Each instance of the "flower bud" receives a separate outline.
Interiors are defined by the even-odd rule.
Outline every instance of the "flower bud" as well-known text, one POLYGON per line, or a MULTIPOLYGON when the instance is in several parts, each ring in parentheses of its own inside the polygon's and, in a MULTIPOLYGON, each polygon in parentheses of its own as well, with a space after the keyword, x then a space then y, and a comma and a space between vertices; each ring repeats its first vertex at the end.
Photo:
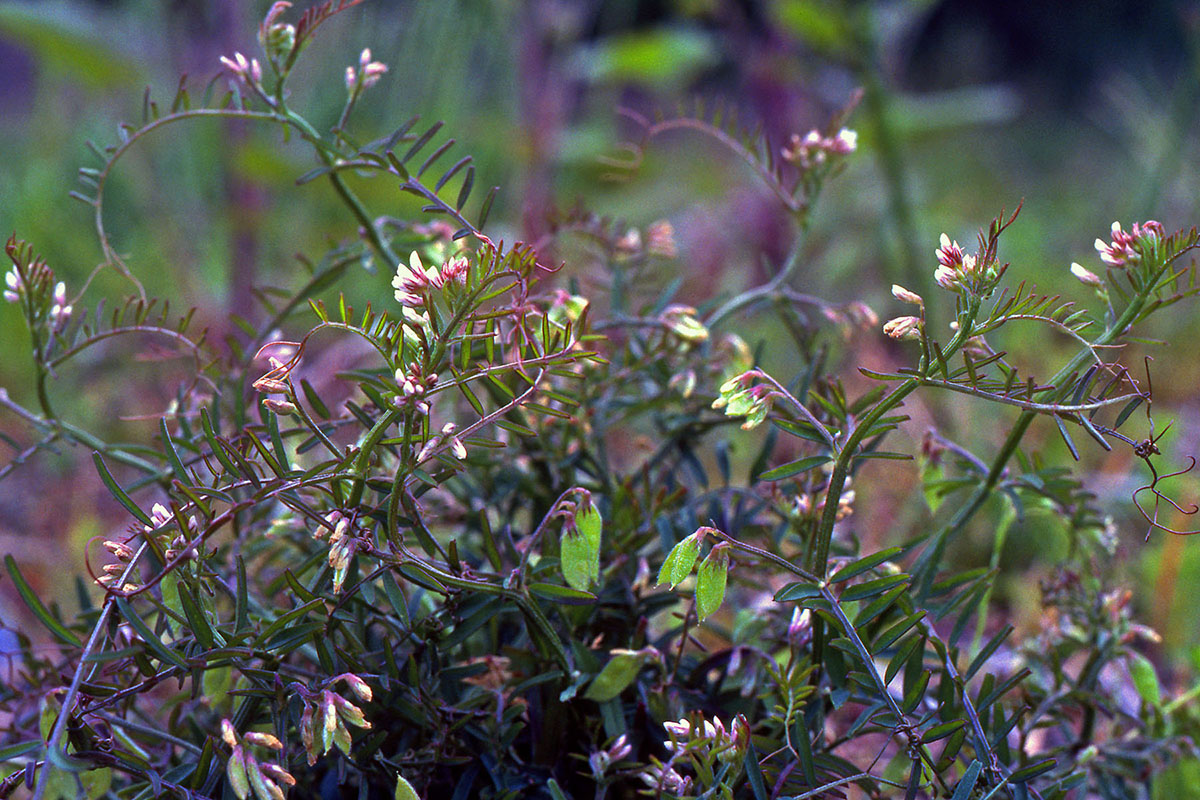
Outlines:
POLYGON ((1072 262, 1070 269, 1071 274, 1082 283, 1089 286, 1099 287, 1103 286, 1103 281, 1099 277, 1076 262, 1072 262))
POLYGON ((345 673, 340 677, 354 693, 358 697, 362 700, 367 701, 371 701, 373 697, 372 689, 364 680, 355 674, 351 673, 345 673))
POLYGON ((897 284, 893 284, 891 290, 893 295, 896 299, 906 303, 923 306, 923 298, 919 295, 897 284))
POLYGON ((238 742, 237 736, 234 728, 231 722, 227 719, 222 719, 220 724, 222 739, 228 746, 233 747, 237 746, 238 742))
POLYGON ((283 745, 279 739, 273 735, 268 733, 253 731, 243 734, 243 739, 249 743, 275 750, 282 750, 283 745))
POLYGON ((920 328, 921 322, 919 318, 912 316, 902 316, 891 320, 884 324, 883 332, 889 337, 895 339, 913 339, 920 338, 920 328))
POLYGON ((280 400, 269 397, 263 400, 263 405, 269 410, 277 414, 283 415, 295 413, 298 410, 295 404, 286 400, 280 400))

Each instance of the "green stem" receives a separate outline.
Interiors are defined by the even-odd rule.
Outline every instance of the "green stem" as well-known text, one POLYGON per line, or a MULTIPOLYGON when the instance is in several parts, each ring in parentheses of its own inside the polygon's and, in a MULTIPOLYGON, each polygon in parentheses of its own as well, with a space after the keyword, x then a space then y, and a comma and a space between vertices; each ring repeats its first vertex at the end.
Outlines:
MULTIPOLYGON (((927 596, 950 537, 960 531, 988 499, 1002 476, 1005 468, 1038 412, 1024 410, 1010 430, 984 479, 946 525, 938 531, 931 543, 914 564, 913 575, 921 587, 919 595, 922 600, 927 596)), ((1058 398, 1065 396, 1073 386, 1058 386, 1094 358, 1095 348, 1112 343, 1128 328, 1141 312, 1152 288, 1157 283, 1157 279, 1147 281, 1142 292, 1134 296, 1122 312, 1090 346, 1082 348, 1050 381, 1049 386, 1058 388, 1053 397, 1058 398)))
MULTIPOLYGON (((923 384, 924 376, 918 375, 903 382, 877 403, 848 434, 837 455, 825 497, 824 507, 810 551, 806 566, 813 574, 825 575, 833 529, 836 520, 838 503, 858 447, 877 421, 884 415, 899 406, 906 397, 923 384)), ((942 351, 947 358, 962 346, 970 335, 981 304, 980 298, 973 296, 968 298, 967 307, 960 317, 958 330, 942 351)))

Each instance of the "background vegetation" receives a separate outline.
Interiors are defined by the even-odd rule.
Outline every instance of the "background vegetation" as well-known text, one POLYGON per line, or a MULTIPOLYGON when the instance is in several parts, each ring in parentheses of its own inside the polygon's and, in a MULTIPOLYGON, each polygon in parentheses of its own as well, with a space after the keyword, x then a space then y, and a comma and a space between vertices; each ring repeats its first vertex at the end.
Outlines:
MULTIPOLYGON (((374 3, 329 21, 290 82, 295 102, 326 128, 337 119, 345 96, 339 76, 347 55, 366 47, 391 69, 354 117, 360 141, 384 135, 410 115, 443 120, 461 152, 474 154, 479 183, 503 187, 493 211, 491 238, 537 242, 576 204, 639 227, 667 217, 677 231, 679 258, 648 280, 659 289, 681 279, 676 299, 697 304, 759 282, 780 263, 789 242, 785 220, 742 162, 705 138, 675 131, 641 153, 620 149, 639 132, 623 108, 645 116, 680 105, 725 103, 781 146, 789 134, 820 126, 862 86, 866 93, 848 123, 859 132, 859 150, 809 221, 797 286, 836 302, 864 301, 887 317, 897 310, 886 288, 896 282, 929 296, 938 233, 966 242, 1003 207, 1024 203, 1021 221, 1005 234, 1004 255, 1043 291, 1079 291, 1066 266, 1093 257, 1091 242, 1113 220, 1159 219, 1171 230, 1200 220, 1200 9, 1193 3, 1158 3, 1133 11, 1121 4, 1063 3, 1047 14, 1018 4, 777 2, 462 2, 374 3)), ((218 70, 217 56, 252 49, 253 30, 267 3, 0 3, 0 219, 0 230, 31 240, 70 287, 79 287, 100 258, 90 209, 65 197, 89 157, 86 141, 111 142, 120 122, 137 117, 142 87, 169 96, 181 71, 201 85, 218 70)), ((352 224, 337 198, 312 186, 282 189, 312 166, 310 152, 271 129, 213 120, 180 128, 133 151, 109 185, 109 234, 149 293, 198 309, 198 323, 218 342, 237 333, 228 314, 263 321, 250 287, 299 281, 298 257, 319 255, 352 224)), ((1127 498, 1141 482, 1141 466, 1127 450, 1082 447, 1084 482, 1116 516, 1119 580, 1131 590, 1132 614, 1164 636, 1150 654, 1168 686, 1185 691, 1200 667, 1200 628, 1190 600, 1200 588, 1200 557, 1186 539, 1146 533, 1127 498)), ((41 597, 68 610, 79 606, 72 584, 59 580, 65 564, 81 570, 85 542, 126 525, 126 516, 90 470, 90 454, 69 447, 42 454, 0 481, 0 548, 15 555, 41 597)), ((56 377, 63 412, 108 440, 148 441, 169 403, 177 364, 158 362, 133 385, 111 365, 130 351, 113 349, 56 377)), ((1155 420, 1175 424, 1161 446, 1178 461, 1200 451, 1193 306, 1155 320, 1141 347, 1154 356, 1155 420)), ((1065 555, 1069 541, 1052 515, 1033 513, 1007 530, 994 597, 1024 634, 1047 624, 1038 584, 1065 555)), ((969 448, 1000 440, 1012 421, 1001 414, 980 415, 970 399, 941 394, 906 406, 907 452, 916 452, 929 424, 969 448)), ((858 537, 902 537, 929 519, 913 468, 888 463, 890 492, 863 498, 852 525, 858 537)), ((908 362, 876 329, 856 333, 830 355, 883 371, 908 362)), ((951 557, 963 567, 990 562, 1001 511, 987 508, 951 557)), ((1073 345, 1030 327, 1038 335, 1003 342, 1014 359, 1031 364, 1062 362, 1073 345)), ((343 285, 353 305, 390 297, 391 270, 383 267, 343 285)), ((403 219, 417 213, 389 187, 365 181, 355 187, 369 206, 403 219)), ((0 382, 19 402, 31 379, 27 358, 0 358, 0 382)), ((598 280, 567 245, 552 253, 570 266, 557 282, 587 289, 598 280)), ((16 313, 0 308, 1 352, 20 353, 27 335, 16 313)), ((5 581, 0 614, 8 631, 31 630, 25 608, 5 581)), ((1036 425, 1026 446, 1055 458, 1070 457, 1052 425, 1036 425)), ((117 298, 130 290, 117 274, 104 271, 88 292, 117 298)), ((761 360, 765 369, 788 373, 790 351, 766 345, 761 360)), ((1200 485, 1191 474, 1177 483, 1181 498, 1200 496, 1200 485)), ((22 441, 19 422, 0 412, 0 432, 22 441)), ((744 471, 756 449, 744 443, 731 453, 744 471)), ((781 336, 764 319, 745 338, 781 336)))

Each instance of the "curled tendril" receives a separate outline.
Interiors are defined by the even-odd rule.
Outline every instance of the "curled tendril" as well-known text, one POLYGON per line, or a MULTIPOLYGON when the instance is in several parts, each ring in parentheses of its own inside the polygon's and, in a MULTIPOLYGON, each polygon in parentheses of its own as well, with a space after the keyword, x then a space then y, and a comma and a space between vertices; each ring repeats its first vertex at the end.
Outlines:
MULTIPOLYGON (((1200 507, 1194 503, 1185 508, 1161 492, 1157 487, 1161 481, 1190 473, 1197 466, 1197 459, 1193 456, 1188 455, 1189 465, 1183 469, 1160 476, 1152 463, 1151 457, 1162 453, 1156 444, 1171 427, 1170 423, 1156 436, 1154 432, 1154 424, 1150 412, 1150 403, 1146 403, 1146 413, 1150 428, 1150 436, 1138 443, 1133 443, 1134 454, 1145 462, 1151 473, 1151 482, 1136 489, 1132 496, 1133 502, 1149 525, 1145 538, 1146 542, 1155 528, 1175 535, 1186 536, 1200 534, 1200 529, 1186 530, 1178 530, 1162 524, 1157 520, 1161 501, 1166 502, 1182 515, 1191 516, 1200 512, 1200 507), (1138 495, 1146 491, 1152 492, 1155 498, 1152 515, 1148 512, 1138 499, 1138 495)), ((1148 397, 1152 395, 1152 383, 1150 371, 1151 356, 1146 356, 1145 362, 1148 397)))
POLYGON ((1189 463, 1186 468, 1159 476, 1151 461, 1150 455, 1160 453, 1153 439, 1145 439, 1134 447, 1134 453, 1144 460, 1151 471, 1152 477, 1151 482, 1136 489, 1133 494, 1133 502, 1149 525, 1145 538, 1148 542, 1151 533, 1156 528, 1172 534, 1184 536, 1200 534, 1200 529, 1186 530, 1178 530, 1164 525, 1158 521, 1159 504, 1164 501, 1184 515, 1191 516, 1200 512, 1200 507, 1193 503, 1184 508, 1156 488, 1161 481, 1188 474, 1196 467, 1197 461, 1195 457, 1188 455, 1189 463), (1138 495, 1147 490, 1156 495, 1152 514, 1148 512, 1138 499, 1138 495))

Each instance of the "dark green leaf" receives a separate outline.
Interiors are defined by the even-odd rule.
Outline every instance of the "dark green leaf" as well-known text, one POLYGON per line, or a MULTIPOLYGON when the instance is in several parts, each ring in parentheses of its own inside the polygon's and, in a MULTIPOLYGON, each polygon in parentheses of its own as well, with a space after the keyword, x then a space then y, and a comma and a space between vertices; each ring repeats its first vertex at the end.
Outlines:
POLYGON ((615 699, 635 680, 645 661, 645 656, 636 650, 613 651, 608 662, 597 676, 592 681, 584 694, 584 698, 602 703, 615 699))
POLYGON ((1053 418, 1060 434, 1075 461, 1079 461, 1080 457, 1076 446, 1067 431, 1061 417, 1055 415, 1053 418))
POLYGON ((926 744, 936 741, 951 735, 956 731, 962 729, 966 722, 964 719, 955 720, 935 726, 927 730, 922 736, 922 742, 926 744))
POLYGON ((1015 783, 1024 783, 1040 775, 1053 769, 1057 763, 1056 759, 1052 758, 1048 758, 1013 772, 1010 777, 1010 782, 1015 783))
POLYGON ((52 614, 42 603, 19 570, 12 554, 5 554, 4 559, 5 565, 18 592, 30 610, 54 636, 64 643, 78 648, 82 647, 82 643, 77 636, 52 614))
POLYGON ((869 598, 887 591, 898 585, 908 582, 911 578, 906 574, 897 574, 867 581, 847 588, 840 596, 841 602, 849 602, 869 598))
POLYGON ((777 602, 784 602, 808 599, 821 596, 821 589, 818 585, 807 582, 794 582, 785 586, 775 594, 774 599, 777 602))
POLYGON ((768 481, 775 481, 791 477, 818 467, 830 461, 831 457, 827 455, 820 455, 803 458, 777 467, 758 476, 757 480, 768 481))
POLYGON ((893 547, 878 552, 853 562, 838 570, 829 580, 829 584, 834 584, 847 580, 871 569, 880 564, 893 558, 903 551, 903 547, 893 547))
POLYGON ((576 589, 561 585, 542 582, 533 582, 528 585, 529 590, 534 594, 567 605, 589 605, 595 603, 597 599, 596 595, 591 592, 576 589))
POLYGON ((748 782, 754 795, 755 800, 768 800, 769 796, 756 752, 752 743, 747 748, 743 763, 748 782))
POLYGON ((131 604, 124 597, 117 597, 116 602, 122 617, 151 649, 166 663, 181 667, 187 667, 186 662, 180 654, 167 646, 159 639, 133 609, 131 604))
POLYGON ((962 778, 959 782, 952 796, 951 800, 966 800, 971 796, 979 776, 983 768, 983 764, 979 760, 974 760, 967 768, 962 778))
POLYGON ((92 456, 100 478, 114 498, 144 525, 153 526, 152 520, 125 492, 110 473, 99 451, 94 451, 92 456))

